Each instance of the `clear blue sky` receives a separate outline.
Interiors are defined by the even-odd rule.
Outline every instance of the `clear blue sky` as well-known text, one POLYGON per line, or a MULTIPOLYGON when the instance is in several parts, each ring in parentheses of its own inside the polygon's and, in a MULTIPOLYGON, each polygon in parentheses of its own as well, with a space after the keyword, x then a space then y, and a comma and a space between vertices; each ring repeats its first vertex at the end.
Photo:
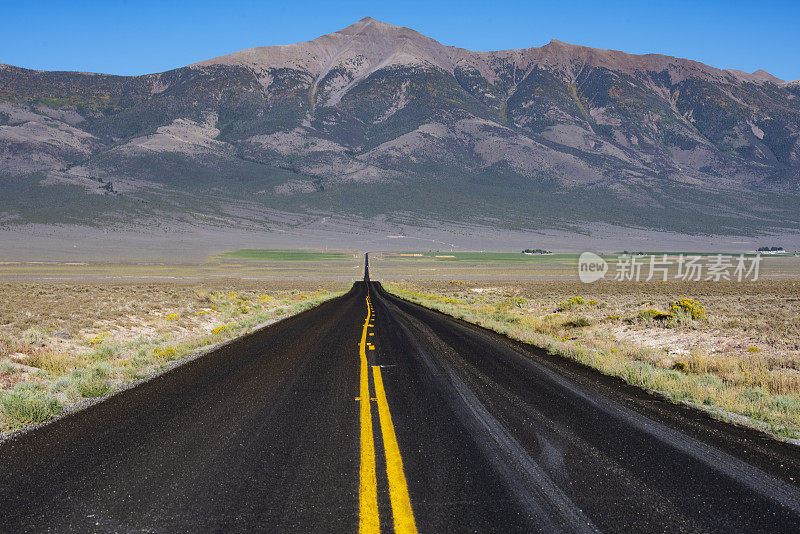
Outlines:
POLYGON ((75 70, 121 74, 139 74, 163 71, 249 47, 305 41, 338 30, 366 16, 394 24, 411 27, 446 44, 477 50, 492 50, 541 46, 553 38, 572 43, 636 53, 661 53, 698 60, 719 68, 734 68, 750 72, 762 68, 787 81, 800 78, 800 0, 751 2, 726 0, 658 2, 559 0, 518 2, 502 0, 487 1, 437 2, 432 0, 383 3, 372 1, 206 1, 161 1, 31 0, 24 2, 1 0, 2 23, 0 33, 0 62, 30 68, 50 70, 75 70))

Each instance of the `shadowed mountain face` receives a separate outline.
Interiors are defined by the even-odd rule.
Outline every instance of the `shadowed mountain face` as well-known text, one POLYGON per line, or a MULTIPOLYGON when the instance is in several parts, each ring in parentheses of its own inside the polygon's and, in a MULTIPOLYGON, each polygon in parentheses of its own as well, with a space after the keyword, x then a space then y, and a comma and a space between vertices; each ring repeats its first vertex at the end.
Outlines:
POLYGON ((720 70, 692 61, 659 55, 639 56, 554 41, 540 48, 480 53, 443 45, 414 31, 366 18, 341 31, 304 43, 250 49, 164 73, 132 77, 66 72, 39 72, 0 64, 0 220, 62 222, 108 219, 123 222, 136 214, 190 220, 222 217, 227 225, 256 220, 264 210, 455 222, 514 228, 555 228, 597 222, 689 232, 729 233, 800 227, 800 84, 784 82, 762 71, 751 74, 720 70))

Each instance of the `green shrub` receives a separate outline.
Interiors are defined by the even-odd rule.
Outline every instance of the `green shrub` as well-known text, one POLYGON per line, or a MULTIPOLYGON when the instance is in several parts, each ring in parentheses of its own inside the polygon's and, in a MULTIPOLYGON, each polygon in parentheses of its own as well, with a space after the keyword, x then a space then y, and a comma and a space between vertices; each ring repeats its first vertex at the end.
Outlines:
POLYGON ((739 397, 747 401, 756 402, 762 399, 767 394, 760 388, 755 387, 743 390, 739 393, 739 397))
POLYGON ((138 380, 144 377, 145 373, 139 369, 129 367, 125 369, 124 375, 127 380, 138 380))
POLYGON ((672 369, 678 371, 685 372, 688 370, 688 366, 685 362, 677 361, 676 361, 672 367, 672 369))
POLYGON ((60 394, 67 398, 70 402, 82 398, 76 382, 73 376, 62 376, 55 380, 49 387, 49 391, 54 394, 60 394))
POLYGON ((88 369, 80 369, 75 371, 72 376, 75 382, 78 391, 82 397, 92 398, 104 396, 111 392, 113 388, 109 379, 110 373, 110 368, 104 364, 100 364, 88 369))
POLYGON ((578 328, 585 327, 591 325, 591 320, 584 316, 579 316, 565 323, 567 327, 578 328))
POLYGON ((119 346, 116 344, 103 344, 103 345, 89 353, 89 359, 94 362, 103 362, 113 358, 119 350, 119 346))
POLYGON ((95 379, 85 380, 78 383, 78 390, 82 397, 89 398, 103 397, 111 392, 113 388, 107 380, 95 379))
POLYGON ((45 343, 46 337, 44 333, 40 330, 36 328, 29 328, 22 332, 21 337, 24 342, 30 345, 41 345, 45 343))
POLYGON ((643 320, 649 321, 654 320, 665 320, 671 317, 671 314, 664 313, 654 309, 648 309, 641 311, 638 315, 638 317, 643 320))
POLYGON ((19 373, 20 372, 19 368, 15 367, 11 362, 6 361, 2 361, 0 364, 0 374, 6 374, 10 375, 19 373))
POLYGON ((26 425, 45 422, 62 411, 63 407, 55 397, 42 391, 38 385, 32 384, 21 384, 9 392, 0 393, 0 428, 7 429, 21 428, 26 425))
POLYGON ((527 301, 523 298, 517 297, 509 297, 504 300, 500 305, 500 309, 504 309, 523 308, 527 301))
POLYGON ((566 311, 570 310, 574 308, 585 304, 585 300, 581 297, 573 297, 559 303, 557 309, 559 311, 566 311))
POLYGON ((770 398, 769 404, 775 408, 784 412, 795 412, 800 410, 800 400, 794 396, 788 395, 778 395, 770 398))
POLYGON ((710 374, 705 374, 700 378, 700 383, 717 388, 722 388, 724 385, 722 378, 718 376, 710 374))

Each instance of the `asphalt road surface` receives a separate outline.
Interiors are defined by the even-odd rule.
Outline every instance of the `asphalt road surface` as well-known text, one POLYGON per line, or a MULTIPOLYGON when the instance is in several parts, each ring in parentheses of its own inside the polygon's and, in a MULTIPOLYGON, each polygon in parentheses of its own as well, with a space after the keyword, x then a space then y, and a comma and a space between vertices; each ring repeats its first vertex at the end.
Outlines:
POLYGON ((675 406, 584 367, 387 295, 378 283, 358 282, 347 295, 271 326, 96 405, 0 445, 0 531, 92 531, 445 532, 800 532, 800 448, 770 440, 756 432, 716 422, 693 410, 675 406))

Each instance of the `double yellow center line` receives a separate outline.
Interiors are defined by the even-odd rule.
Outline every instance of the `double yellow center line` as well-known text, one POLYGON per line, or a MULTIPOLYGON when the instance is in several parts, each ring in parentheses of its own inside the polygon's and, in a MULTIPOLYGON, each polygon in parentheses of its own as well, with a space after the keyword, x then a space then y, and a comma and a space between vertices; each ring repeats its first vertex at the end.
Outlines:
MULTIPOLYGON (((380 533, 380 525, 377 498, 377 482, 375 452, 369 381, 369 365, 366 353, 368 330, 373 313, 369 296, 366 296, 367 313, 359 346, 360 358, 360 432, 361 450, 359 504, 359 532, 364 533, 380 533)), ((372 370, 385 456, 390 499, 392 509, 394 529, 396 533, 413 533, 417 532, 406 481, 403 469, 402 460, 383 384, 380 366, 373 366, 372 370)))

